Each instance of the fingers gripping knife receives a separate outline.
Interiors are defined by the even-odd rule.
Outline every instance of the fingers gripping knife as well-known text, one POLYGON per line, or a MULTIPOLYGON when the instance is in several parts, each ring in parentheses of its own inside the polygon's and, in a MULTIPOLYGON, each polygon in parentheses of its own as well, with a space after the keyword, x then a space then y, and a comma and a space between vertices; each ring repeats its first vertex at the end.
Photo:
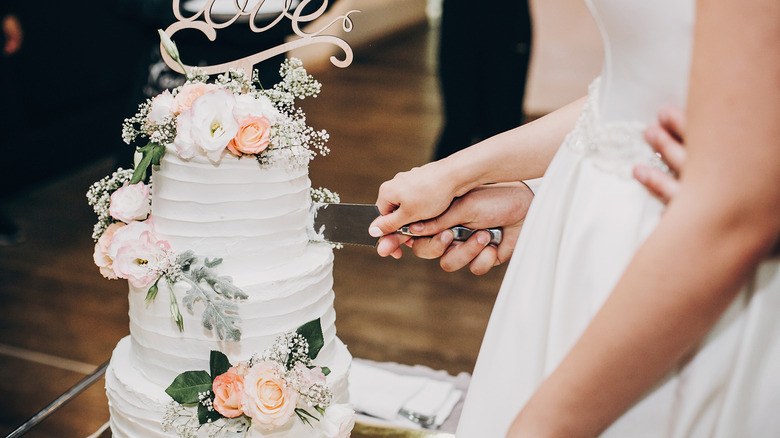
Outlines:
MULTIPOLYGON (((314 231, 323 236, 325 240, 332 243, 351 244, 370 246, 376 246, 378 238, 370 236, 368 232, 369 225, 380 215, 377 207, 372 204, 341 204, 315 203, 312 207, 314 214, 314 231)), ((455 241, 464 241, 477 231, 463 226, 451 227, 455 241)), ((501 241, 503 236, 501 228, 491 228, 486 230, 491 234, 490 244, 498 245, 501 241)), ((400 228, 397 233, 413 236, 417 236, 410 232, 408 225, 400 228)))

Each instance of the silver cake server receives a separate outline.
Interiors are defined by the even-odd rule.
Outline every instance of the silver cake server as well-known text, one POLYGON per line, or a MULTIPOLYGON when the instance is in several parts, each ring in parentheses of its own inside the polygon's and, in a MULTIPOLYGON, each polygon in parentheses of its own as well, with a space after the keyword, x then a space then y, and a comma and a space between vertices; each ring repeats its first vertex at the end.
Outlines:
MULTIPOLYGON (((314 214, 314 231, 323 236, 326 241, 333 243, 362 245, 375 247, 379 238, 369 236, 368 231, 369 226, 380 214, 376 205, 371 204, 325 203, 315 203, 312 207, 314 214)), ((476 230, 461 226, 452 227, 455 241, 466 241, 476 230)), ((491 234, 490 244, 498 245, 501 241, 503 236, 501 228, 491 228, 486 230, 491 234)), ((411 233, 408 226, 404 226, 396 232, 411 236, 417 236, 411 233)))

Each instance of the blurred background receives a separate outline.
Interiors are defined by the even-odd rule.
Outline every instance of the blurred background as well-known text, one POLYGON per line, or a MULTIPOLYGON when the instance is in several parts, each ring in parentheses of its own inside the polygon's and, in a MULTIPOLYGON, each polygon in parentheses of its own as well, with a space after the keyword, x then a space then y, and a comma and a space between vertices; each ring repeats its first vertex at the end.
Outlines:
MULTIPOLYGON (((2 142, 0 208, 3 235, 0 239, 0 393, 0 434, 5 435, 107 360, 118 340, 128 334, 127 282, 104 280, 93 263, 91 231, 95 218, 84 196, 89 185, 121 166, 131 167, 132 149, 121 141, 121 125, 144 97, 180 80, 156 64, 157 30, 173 22, 169 0, 64 1, 29 1, 3 2, 3 14, 16 16, 24 35, 18 50, 2 56, 2 142)), ((448 5, 436 0, 337 0, 312 28, 355 8, 353 33, 333 32, 353 45, 353 65, 341 70, 328 62, 334 48, 320 44, 292 52, 323 85, 320 97, 301 102, 311 126, 329 131, 331 153, 311 163, 311 183, 338 192, 343 202, 374 203, 379 185, 397 173, 431 161, 443 133, 447 114, 441 78, 449 74, 462 94, 478 81, 465 72, 477 70, 496 84, 509 59, 495 54, 489 61, 478 57, 481 51, 457 42, 445 43, 442 38, 480 38, 480 47, 495 47, 514 36, 509 4, 459 1, 463 20, 447 29, 448 5), (443 43, 455 48, 456 62, 444 63, 443 43)), ((423 365, 455 374, 472 371, 504 267, 479 278, 466 271, 445 274, 435 261, 418 260, 409 252, 400 260, 379 258, 371 248, 347 247, 337 251, 334 275, 339 335, 356 357, 378 361, 423 365)), ((525 29, 528 42, 512 44, 516 53, 528 53, 527 79, 513 81, 524 97, 513 103, 522 124, 585 94, 588 83, 599 73, 601 58, 599 35, 582 0, 534 0, 529 3, 530 20, 517 15, 518 29, 525 29)), ((109 419, 102 379, 27 435, 31 437, 87 437, 109 419)), ((177 40, 186 63, 245 56, 288 39, 284 21, 273 34, 219 33, 216 42, 182 32, 177 40)), ((271 60, 259 66, 271 82, 279 63, 271 60)))

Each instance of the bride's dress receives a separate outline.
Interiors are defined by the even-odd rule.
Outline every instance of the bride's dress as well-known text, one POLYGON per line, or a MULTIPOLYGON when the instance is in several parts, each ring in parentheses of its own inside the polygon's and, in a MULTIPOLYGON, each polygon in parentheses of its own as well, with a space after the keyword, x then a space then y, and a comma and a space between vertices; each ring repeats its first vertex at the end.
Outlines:
MULTIPOLYGON (((600 27, 605 43, 605 59, 601 78, 591 85, 589 100, 577 124, 557 153, 533 202, 496 303, 479 356, 458 431, 458 438, 503 437, 512 421, 543 379, 554 370, 604 301, 637 249, 656 225, 664 207, 630 176, 632 167, 638 163, 661 164, 641 137, 644 126, 655 121, 658 108, 666 104, 685 105, 695 9, 694 0, 591 0, 587 2, 600 27)), ((742 293, 699 347, 695 355, 654 388, 605 432, 605 437, 780 437, 780 275, 776 258, 762 265, 748 290, 742 293)))

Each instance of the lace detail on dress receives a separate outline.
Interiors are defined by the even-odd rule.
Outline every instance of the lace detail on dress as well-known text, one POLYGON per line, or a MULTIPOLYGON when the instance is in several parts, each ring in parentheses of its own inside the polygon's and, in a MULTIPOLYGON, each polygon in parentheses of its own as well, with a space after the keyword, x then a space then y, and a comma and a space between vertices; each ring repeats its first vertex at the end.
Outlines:
POLYGON ((633 178, 632 173, 633 167, 638 164, 647 164, 669 173, 669 168, 653 150, 644 139, 643 135, 646 125, 640 122, 614 122, 604 123, 599 120, 598 98, 600 78, 596 78, 589 86, 589 95, 582 112, 574 128, 566 137, 563 144, 571 150, 578 152, 594 160, 594 164, 600 169, 627 178, 633 178))

